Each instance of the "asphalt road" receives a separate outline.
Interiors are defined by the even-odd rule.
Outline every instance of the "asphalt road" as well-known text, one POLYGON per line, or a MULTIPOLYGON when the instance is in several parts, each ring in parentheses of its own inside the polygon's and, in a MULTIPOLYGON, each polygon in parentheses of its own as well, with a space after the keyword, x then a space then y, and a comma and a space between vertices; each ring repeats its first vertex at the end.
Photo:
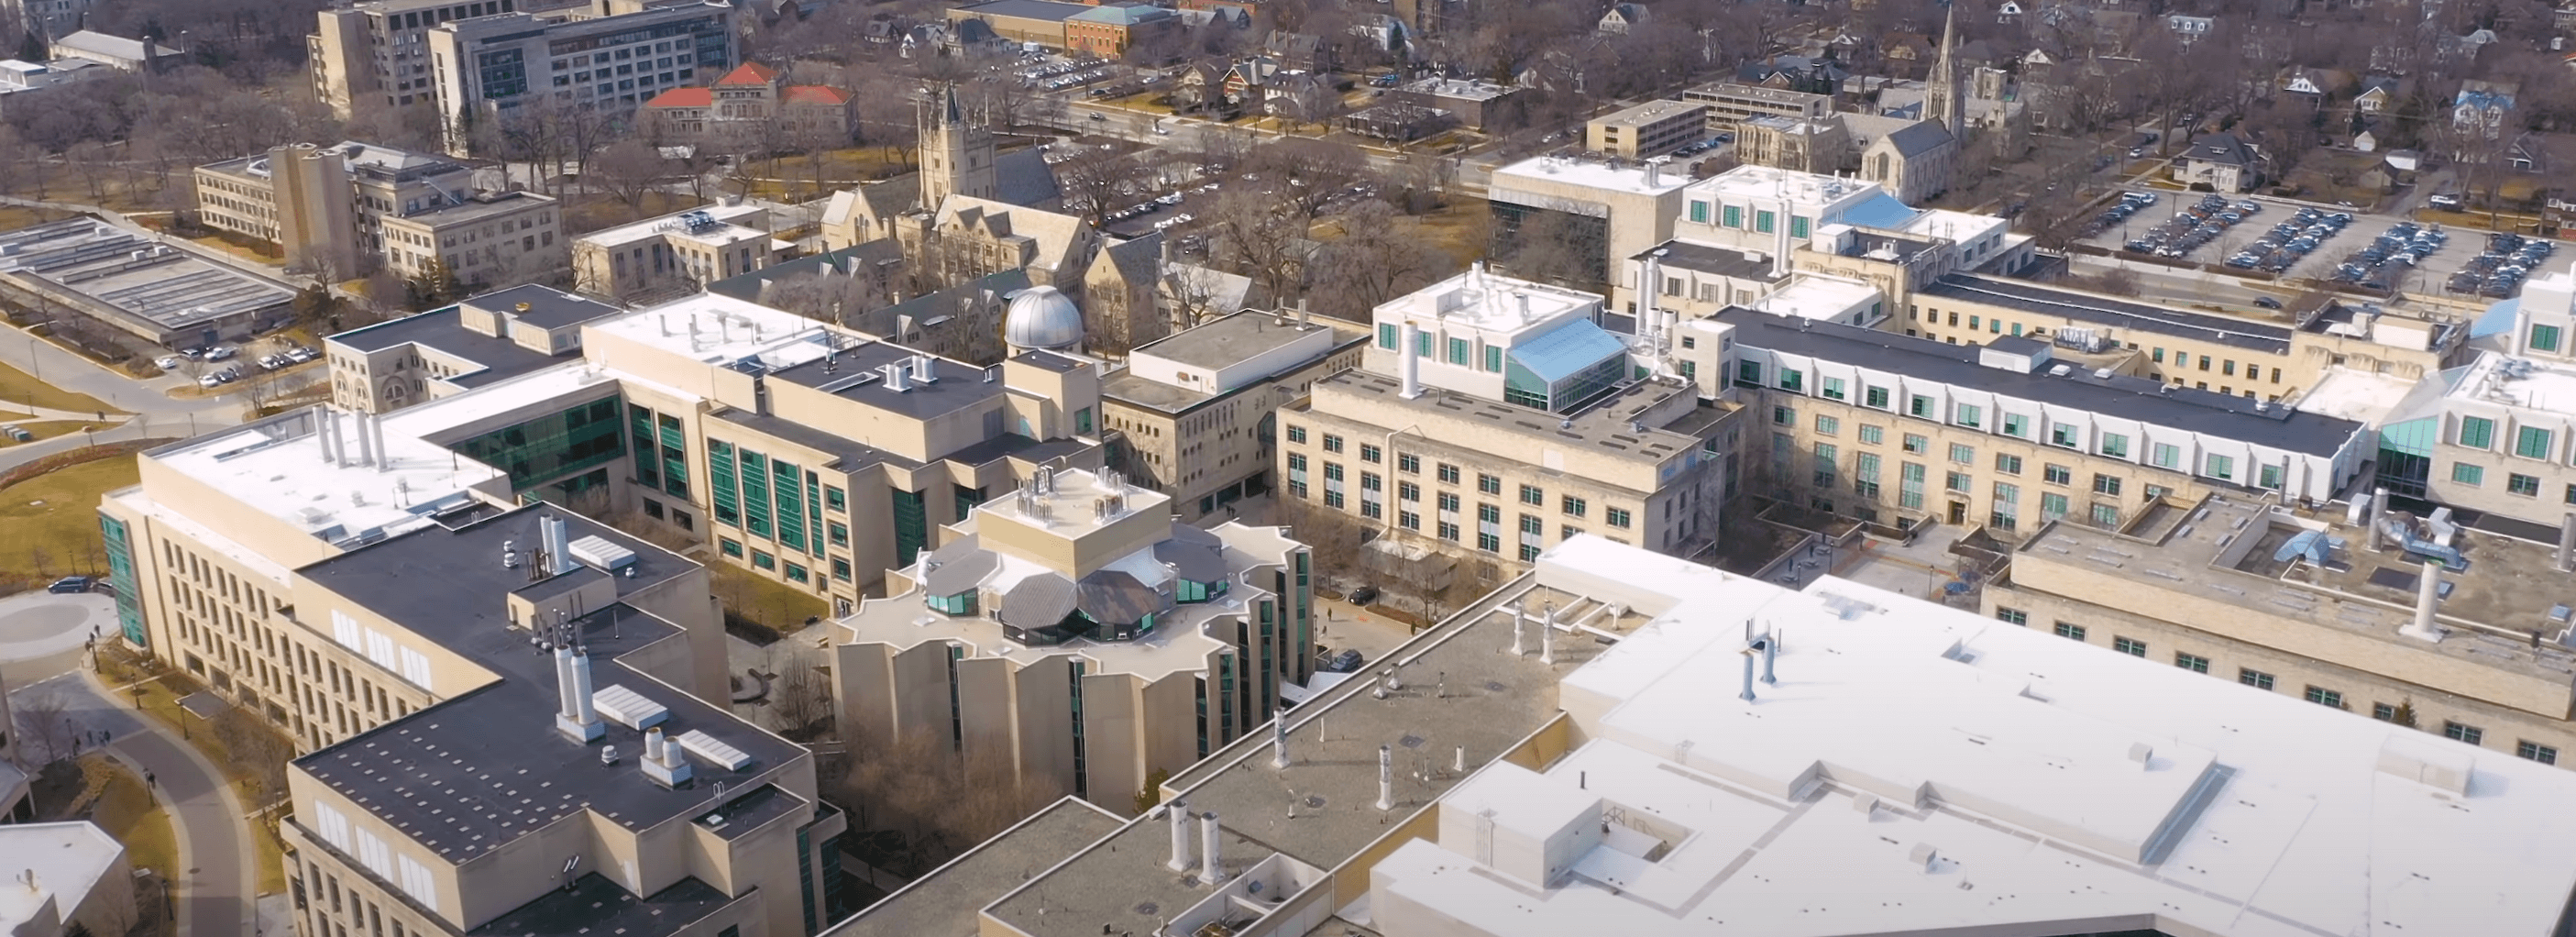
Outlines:
POLYGON ((131 416, 121 424, 93 434, 73 434, 0 449, 0 470, 48 455, 97 442, 159 437, 182 437, 240 423, 245 407, 236 396, 179 399, 168 396, 167 390, 192 383, 185 375, 171 374, 144 382, 101 366, 15 327, 0 326, 0 362, 36 376, 56 388, 87 394, 109 405, 108 418, 115 419, 120 412, 131 416))
POLYGON ((50 697, 61 702, 67 723, 75 733, 101 730, 111 733, 110 749, 129 765, 149 772, 157 799, 170 809, 177 835, 180 868, 173 877, 171 897, 177 914, 176 937, 211 937, 252 933, 254 873, 240 805, 213 765, 181 741, 161 735, 139 715, 108 699, 105 691, 86 670, 75 670, 13 691, 12 703, 22 714, 35 698, 50 697))

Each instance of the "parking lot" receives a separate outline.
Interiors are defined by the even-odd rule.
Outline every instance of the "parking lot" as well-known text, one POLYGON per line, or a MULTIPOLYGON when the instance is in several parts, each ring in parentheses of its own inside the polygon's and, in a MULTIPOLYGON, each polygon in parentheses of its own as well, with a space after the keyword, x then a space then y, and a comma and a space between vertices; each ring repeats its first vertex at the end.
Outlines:
MULTIPOLYGON (((2185 260, 2216 265, 2268 235, 2278 224, 2291 220, 2299 208, 2310 207, 2319 212, 2351 214, 2351 222, 2329 236, 2318 239, 2317 246, 2279 275, 2285 278, 2333 279, 2338 266, 2400 224, 2414 224, 2388 215, 2365 214, 2350 208, 2327 208, 2260 196, 2228 195, 2228 202, 2252 201, 2261 209, 2185 255, 2185 260)), ((2442 293, 2446 281, 2469 264, 2486 246, 2485 231, 2450 231, 2445 244, 2418 259, 2404 279, 2404 289, 2415 292, 2442 293)), ((2163 224, 2204 197, 2199 193, 2156 192, 2160 200, 2115 225, 2084 239, 2085 243, 2113 250, 2163 224)), ((2416 231, 2431 230, 2434 226, 2415 224, 2416 231)))

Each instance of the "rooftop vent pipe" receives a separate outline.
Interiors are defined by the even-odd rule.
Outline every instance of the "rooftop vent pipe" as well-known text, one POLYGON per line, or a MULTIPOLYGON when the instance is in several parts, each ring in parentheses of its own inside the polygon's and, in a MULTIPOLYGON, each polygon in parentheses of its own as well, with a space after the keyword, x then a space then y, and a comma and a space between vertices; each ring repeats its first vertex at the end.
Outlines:
POLYGON ((2364 533, 2366 545, 2371 552, 2379 552, 2381 544, 2380 524, 2387 505, 2387 490, 2383 487, 2374 489, 2370 497, 2364 533))
POLYGON ((666 738, 661 727, 657 725, 647 729, 645 736, 645 752, 640 764, 647 777, 666 787, 678 787, 691 781, 693 772, 684 752, 679 744, 666 738))
POLYGON ((541 546, 544 552, 544 574, 548 576, 558 575, 569 571, 573 565, 569 556, 568 536, 565 521, 559 517, 548 515, 540 519, 542 540, 541 546))
POLYGON ((2440 565, 2436 563, 2425 563, 2421 568, 2419 575, 2419 590, 2413 623, 2401 632, 2408 636, 2426 640, 2440 640, 2441 634, 2436 624, 2440 589, 2440 565))
POLYGON ((2576 571, 2576 512, 2571 512, 2564 516, 2560 530, 2559 541, 2556 557, 2557 568, 2562 573, 2576 571))
POLYGON ((380 473, 387 472, 392 468, 390 452, 383 433, 380 415, 371 415, 366 418, 366 425, 372 439, 377 461, 377 468, 380 473))
POLYGON ((1274 753, 1273 763, 1275 768, 1284 769, 1289 766, 1290 762, 1287 745, 1287 732, 1285 724, 1285 707, 1274 710, 1273 731, 1274 753))
POLYGON ((353 415, 359 450, 359 455, 356 464, 360 466, 371 466, 375 460, 371 446, 370 435, 367 430, 367 414, 357 413, 353 415))
POLYGON ((1221 858, 1220 848, 1221 832, 1218 812, 1209 811, 1201 815, 1201 822, 1203 866, 1201 880, 1213 888, 1227 879, 1221 858))
POLYGON ((1378 768, 1378 780, 1379 794, 1375 805, 1380 811, 1390 810, 1393 806, 1393 776, 1391 746, 1382 744, 1379 751, 1378 768))
POLYGON ((1753 702, 1756 698, 1753 688, 1754 682, 1754 657, 1756 653, 1753 649, 1747 648, 1743 653, 1743 673, 1742 688, 1739 695, 1739 699, 1748 702, 1753 702))
POLYGON ((1170 829, 1171 857, 1166 867, 1177 873, 1187 872, 1192 865, 1189 842, 1189 824, 1190 814, 1184 801, 1174 800, 1166 808, 1170 829))
POLYGON ((554 654, 561 698, 557 724, 559 730, 576 741, 585 743, 598 740, 604 736, 605 726, 593 710, 590 668, 586 653, 578 652, 568 642, 556 646, 554 654))
POLYGON ((1418 399, 1423 393, 1419 372, 1420 368, 1419 353, 1419 328, 1408 321, 1401 327, 1400 372, 1402 385, 1401 396, 1405 399, 1418 399))
POLYGON ((1524 632, 1527 624, 1525 610, 1516 602, 1511 609, 1513 620, 1511 654, 1516 657, 1524 656, 1526 652, 1524 632))
POLYGON ((1556 621, 1556 611, 1552 606, 1547 608, 1539 621, 1539 641, 1540 659, 1543 665, 1551 665, 1555 664, 1554 651, 1554 629, 1556 621))

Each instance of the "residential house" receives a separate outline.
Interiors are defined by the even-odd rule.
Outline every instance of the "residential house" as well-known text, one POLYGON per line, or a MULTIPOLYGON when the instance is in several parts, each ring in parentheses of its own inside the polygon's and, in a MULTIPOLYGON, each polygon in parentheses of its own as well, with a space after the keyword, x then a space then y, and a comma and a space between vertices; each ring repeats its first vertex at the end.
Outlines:
POLYGON ((2406 92, 2408 83, 2405 79, 2395 76, 2374 74, 2361 78, 2359 85, 2360 91, 2354 98, 2354 109, 2363 114, 2377 114, 2385 112, 2394 107, 2401 96, 2406 92))
POLYGON ((1647 20, 1648 10, 1644 4, 1632 2, 1613 3, 1599 20, 1596 27, 1598 32, 1606 34, 1626 35, 1634 28, 1643 24, 1647 20))
POLYGON ((1925 78, 1938 51, 1931 39, 1918 32, 1891 32, 1880 42, 1879 53, 1888 74, 1909 78, 1925 78))
POLYGON ((2292 66, 2282 72, 2276 85, 2278 91, 2301 101, 2312 109, 2322 108, 2325 103, 2349 92, 2357 83, 2355 77, 2347 71, 2292 66))
POLYGON ((2263 177, 2259 155, 2250 144, 2233 133, 2213 133, 2196 138, 2174 171, 2174 180, 2190 184, 2204 184, 2218 192, 2239 193, 2249 191, 2260 185, 2263 177))
POLYGON ((2455 130, 2463 136, 2493 140, 2503 136, 2510 114, 2516 107, 2517 84, 2470 80, 2464 81, 2456 93, 2452 107, 2452 119, 2455 130))
POLYGON ((1323 73, 1338 70, 1340 65, 1335 44, 1314 35, 1273 29, 1264 39, 1261 46, 1263 54, 1280 62, 1285 68, 1314 73, 1323 73))
POLYGON ((2197 41, 2208 34, 2215 26, 2215 17, 2174 14, 2165 17, 2166 28, 2178 36, 2181 41, 2187 45, 2197 41))
POLYGON ((157 72, 184 61, 182 52, 145 39, 132 39, 90 30, 81 30, 70 33, 51 43, 50 50, 56 60, 83 59, 111 66, 129 72, 157 72))
POLYGON ((769 143, 829 147, 849 142, 856 128, 854 98, 849 92, 823 85, 787 85, 778 70, 758 63, 746 63, 723 75, 709 86, 673 88, 655 96, 642 104, 642 118, 654 140, 667 145, 692 144, 736 147, 769 143))
POLYGON ((2004 0, 1996 8, 1996 21, 2003 25, 2018 25, 2026 14, 2025 6, 2017 0, 2004 0))

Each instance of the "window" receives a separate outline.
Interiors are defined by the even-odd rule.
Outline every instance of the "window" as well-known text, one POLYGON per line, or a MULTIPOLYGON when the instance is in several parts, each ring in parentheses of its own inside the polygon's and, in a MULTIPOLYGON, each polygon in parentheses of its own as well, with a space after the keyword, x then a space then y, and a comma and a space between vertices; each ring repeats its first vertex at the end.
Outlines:
POLYGON ((2008 413, 2003 415, 2002 422, 2002 429, 2006 435, 2018 438, 2029 438, 2028 429, 2028 417, 2021 415, 2008 413))
POLYGON ((1954 443, 1949 446, 1949 457, 1952 462, 1963 464, 1974 464, 1976 459, 1975 450, 1972 446, 1954 443))
POLYGON ((768 570, 775 568, 775 558, 765 551, 753 550, 751 559, 754 566, 759 569, 768 570))
POLYGON ((1420 487, 1415 483, 1401 480, 1398 485, 1398 500, 1418 502, 1420 498, 1420 487))
MULTIPOLYGON (((1839 401, 1846 400, 1846 383, 1844 379, 1833 377, 1826 377, 1821 379, 1821 395, 1827 399, 1839 401)), ((1691 339, 1685 338, 1685 348, 1689 348, 1691 339)))
POLYGON ((2517 742, 2516 756, 2544 764, 2555 764, 2557 753, 2554 747, 2544 746, 2528 741, 2517 742))
POLYGON ((1291 443, 1298 444, 1304 444, 1307 440, 1307 432, 1304 426, 1292 424, 1287 426, 1285 431, 1287 440, 1291 443))
POLYGON ((2151 463, 2157 467, 2176 470, 2180 470, 2180 447, 2170 444, 2157 443, 2152 446, 2151 463))
POLYGON ((2198 673, 2207 674, 2210 661, 2204 657, 2183 653, 2176 653, 2175 662, 2177 667, 2198 673))
POLYGON ((1954 409, 1956 425, 1975 429, 1981 426, 1982 408, 1974 405, 1958 404, 1954 409))
POLYGON ((1871 386, 1865 388, 1864 402, 1866 406, 1883 410, 1890 408, 1889 397, 1889 392, 1887 388, 1871 386))
POLYGON ((1803 392, 1803 372, 1794 369, 1780 368, 1777 375, 1779 388, 1794 392, 1803 392))
POLYGON ((2129 441, 2126 435, 2106 432, 2101 435, 2100 451, 2102 455, 2124 459, 2128 457, 2128 451, 2129 441))
POLYGON ((2083 626, 2061 621, 2054 624, 2054 633, 2058 636, 2079 641, 2085 640, 2086 630, 2083 626))
POLYGON ((1378 343, 1381 348, 1389 350, 1396 350, 1399 343, 1399 329, 1396 324, 1388 323, 1381 323, 1378 327, 1378 343))
POLYGON ((1950 492, 1965 494, 1973 487, 1973 480, 1970 474, 1959 472, 1947 472, 1945 480, 1945 489, 1950 492))
POLYGON ((2398 707, 2390 704, 2373 702, 2371 718, 2381 721, 2393 722, 2398 721, 2399 711, 2398 707))
POLYGON ((2481 728, 2455 722, 2448 721, 2444 722, 2444 736, 2474 745, 2482 744, 2483 731, 2481 728))
POLYGON ((834 486, 825 486, 827 508, 837 512, 846 512, 846 495, 842 488, 834 486))
POLYGON ((2052 423, 2050 427, 2051 433, 2051 444, 2067 448, 2080 448, 2078 437, 2081 432, 2081 428, 2072 424, 2058 423, 2052 423))
POLYGON ((1743 360, 1738 363, 1737 384, 1740 386, 1757 388, 1762 386, 1761 372, 1762 368, 1758 362, 1747 360, 1743 360))
POLYGON ((2345 708, 2342 695, 2338 692, 2311 685, 2305 688, 2304 697, 2309 702, 2340 709, 2345 708))
POLYGON ((2143 642, 2124 637, 2115 636, 2114 645, 2115 651, 2137 657, 2145 658, 2147 651, 2147 645, 2143 642))
POLYGON ((2531 427, 2523 427, 2518 430, 2515 451, 2516 456, 2535 459, 2552 459, 2552 432, 2546 429, 2531 427))
MULTIPOLYGON (((1484 370, 1488 372, 1501 372, 1504 368, 1504 349, 1499 346, 1487 346, 1484 350, 1484 370)), ((1667 282, 1676 283, 1680 281, 1674 280, 1667 282)))
POLYGON ((1705 224, 1709 222, 1709 202, 1693 200, 1689 204, 1689 216, 1692 223, 1705 224))
POLYGON ((2120 494, 2122 487, 2123 479, 2117 476, 2096 473, 2093 479, 2093 490, 2097 493, 2115 496, 2120 494))
POLYGON ((1774 406, 1772 418, 1775 425, 1793 425, 1796 420, 1794 409, 1786 406, 1774 406))
POLYGON ((1308 461, 1303 453, 1289 453, 1287 459, 1289 488, 1292 495, 1302 498, 1307 496, 1307 481, 1308 461))
POLYGON ((2283 486, 2285 469, 2282 465, 2258 465, 2258 487, 2269 490, 2278 490, 2283 486))
POLYGON ((2020 475, 2023 470, 2023 461, 2020 456, 2000 453, 1996 456, 1995 469, 2001 473, 2011 475, 2020 475))
POLYGON ((1611 528, 1628 529, 1631 525, 1631 515, 1628 510, 1620 508, 1605 508, 1605 521, 1611 528))
POLYGON ((1911 395, 1909 405, 1909 413, 1915 417, 1932 418, 1934 402, 1932 397, 1921 395, 1911 395))
POLYGON ((1524 484, 1519 487, 1519 498, 1522 503, 1532 505, 1543 505, 1545 501, 1543 491, 1540 487, 1524 484))
POLYGON ((1397 459, 1397 467, 1399 472, 1410 474, 1419 474, 1420 464, 1418 456, 1410 453, 1399 453, 1397 459))
POLYGON ((1481 493, 1492 495, 1499 495, 1502 490, 1502 481, 1499 476, 1480 473, 1477 486, 1481 493))
POLYGON ((1723 227, 1739 229, 1743 227, 1742 206, 1727 205, 1722 207, 1721 216, 1723 227))
POLYGON ((1913 434, 1905 434, 1902 439, 1902 450, 1908 453, 1922 454, 1928 450, 1928 440, 1925 436, 1913 434))
POLYGON ((1454 337, 1449 339, 1447 344, 1448 350, 1447 360, 1449 364, 1460 366, 1469 366, 1473 344, 1467 339, 1454 337))
POLYGON ((1561 505, 1562 513, 1568 516, 1580 518, 1585 516, 1588 509, 1587 500, 1568 495, 1562 498, 1561 505))
POLYGON ((2211 454, 2206 459, 2206 470, 2204 474, 2220 480, 2233 480, 2233 457, 2211 454))
POLYGON ((2452 482, 2473 486, 2483 485, 2483 467, 2468 463, 2455 463, 2452 472, 2452 482))
POLYGON ((2053 520, 2064 517, 2069 512, 2069 500, 2065 495, 2051 492, 2043 492, 2040 498, 2041 512, 2044 520, 2053 520))
POLYGON ((1342 436, 1326 433, 1323 437, 1323 450, 1330 453, 1340 453, 1344 451, 1344 445, 1342 436))
POLYGON ((1460 482, 1460 468, 1454 464, 1441 463, 1436 466, 1436 477, 1441 483, 1454 484, 1460 482))
POLYGON ((1382 459, 1382 450, 1378 445, 1362 444, 1359 448, 1361 461, 1369 463, 1380 463, 1382 459))
POLYGON ((1883 428, 1875 425, 1863 424, 1858 429, 1858 438, 1861 443, 1873 445, 1883 444, 1883 428))
POLYGON ((2044 481, 2050 484, 2061 485, 2071 485, 2071 468, 2066 466, 2054 464, 2045 464, 2043 473, 2044 481))
POLYGON ((1833 488, 1837 482, 1838 448, 1832 444, 1818 443, 1814 445, 1814 460, 1813 482, 1816 487, 1833 488))
POLYGON ((789 563, 785 565, 786 578, 791 582, 804 583, 809 581, 809 573, 806 568, 795 563, 789 563))
POLYGON ((1839 422, 1838 418, 1819 414, 1814 418, 1815 432, 1822 435, 1839 435, 1839 422))
POLYGON ((2010 608, 1998 607, 1996 613, 1996 619, 2019 626, 2027 626, 2028 617, 2026 611, 2010 608))
POLYGON ((2538 477, 2516 473, 2508 473, 2508 492, 2515 495, 2528 496, 2537 496, 2540 482, 2538 477))
POLYGON ((2268 691, 2274 689, 2274 677, 2270 674, 2246 668, 2240 668, 2240 683, 2268 691))
POLYGON ((743 557, 743 547, 740 542, 727 538, 720 538, 720 551, 725 557, 739 558, 743 557))
POLYGON ((2528 345, 2531 350, 2553 352, 2560 351, 2561 331, 2558 326, 2536 324, 2530 327, 2528 345))
POLYGON ((2470 416, 2462 418, 2456 437, 2456 444, 2464 447, 2487 449, 2492 447, 2494 421, 2486 418, 2470 416))
POLYGON ((1774 212, 1766 210, 1758 210, 1756 214, 1755 230, 1760 233, 1770 233, 1774 231, 1776 223, 1776 216, 1774 212))
POLYGON ((849 528, 840 521, 827 522, 828 535, 831 544, 835 546, 847 546, 849 542, 849 528))

